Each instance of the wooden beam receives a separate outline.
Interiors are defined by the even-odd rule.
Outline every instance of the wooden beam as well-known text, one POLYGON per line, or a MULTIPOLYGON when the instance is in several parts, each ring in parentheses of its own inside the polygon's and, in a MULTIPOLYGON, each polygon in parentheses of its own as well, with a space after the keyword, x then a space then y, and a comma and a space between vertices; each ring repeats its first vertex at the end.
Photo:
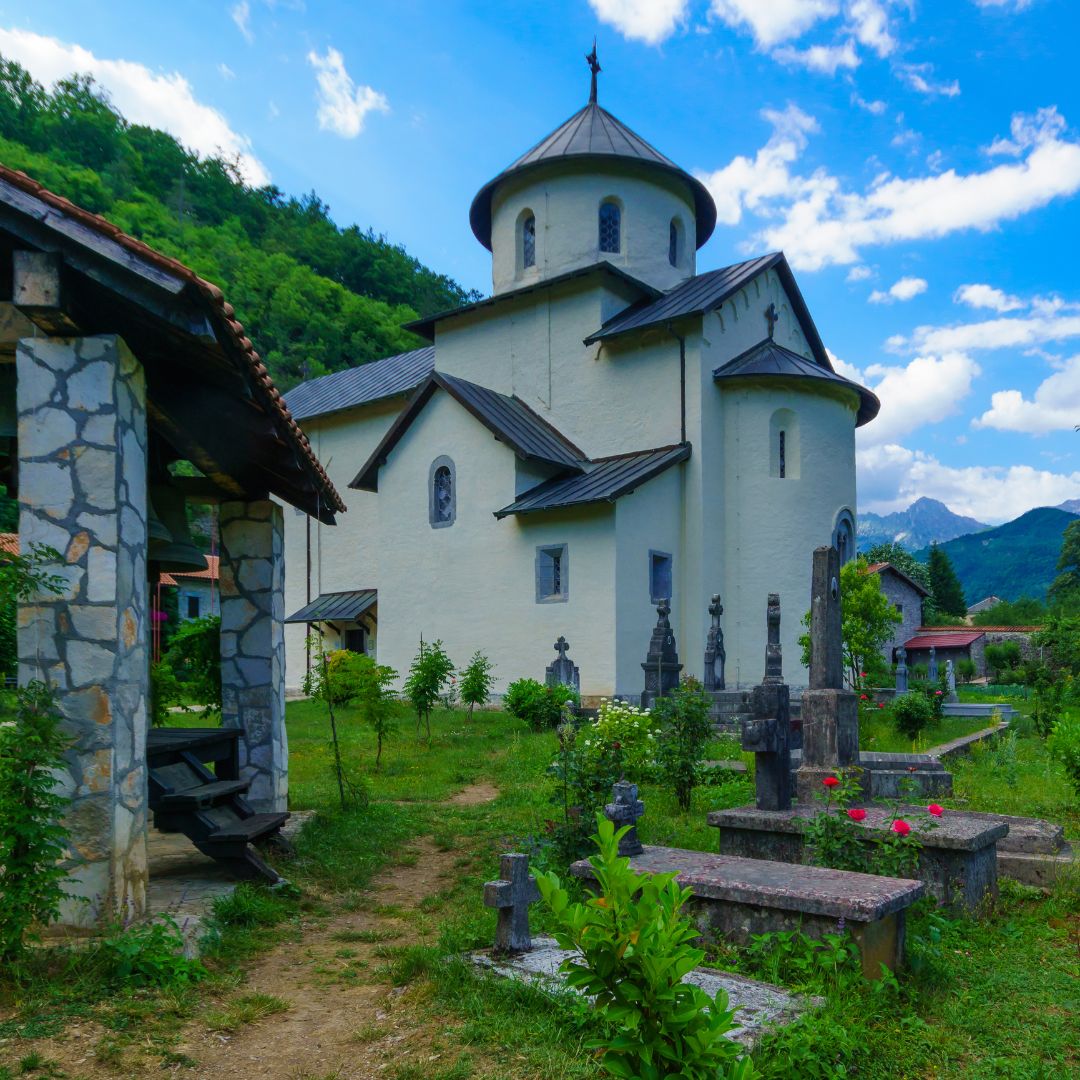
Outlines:
POLYGON ((13 302, 17 309, 48 334, 56 336, 72 336, 79 333, 79 327, 64 309, 61 276, 64 261, 58 253, 17 250, 13 254, 13 302))
POLYGON ((0 363, 13 362, 18 341, 24 338, 32 338, 40 335, 39 329, 9 301, 0 302, 0 363))

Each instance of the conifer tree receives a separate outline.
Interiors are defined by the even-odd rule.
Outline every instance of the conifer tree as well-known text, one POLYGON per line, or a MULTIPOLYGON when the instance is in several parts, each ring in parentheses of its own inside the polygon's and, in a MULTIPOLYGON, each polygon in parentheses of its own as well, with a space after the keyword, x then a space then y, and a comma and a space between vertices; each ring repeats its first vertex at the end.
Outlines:
POLYGON ((966 615, 967 605, 960 582, 947 552, 935 543, 931 545, 928 562, 928 569, 933 606, 935 610, 946 615, 962 618, 966 615))

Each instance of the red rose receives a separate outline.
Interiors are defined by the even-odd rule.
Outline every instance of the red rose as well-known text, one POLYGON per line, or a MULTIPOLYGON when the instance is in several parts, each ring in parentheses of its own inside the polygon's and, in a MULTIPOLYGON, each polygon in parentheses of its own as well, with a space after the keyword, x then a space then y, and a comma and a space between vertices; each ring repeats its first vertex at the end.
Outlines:
POLYGON ((852 821, 861 822, 866 818, 866 810, 861 808, 853 808, 847 810, 847 814, 852 821))
POLYGON ((902 819, 898 819, 893 822, 891 827, 892 831, 900 836, 906 836, 910 833, 911 829, 910 825, 902 819))
POLYGON ((862 694, 859 699, 864 701, 868 700, 868 695, 864 694, 862 694))
POLYGON ((822 784, 829 788, 833 788, 839 785, 840 781, 835 777, 831 776, 823 779, 822 784))
POLYGON ((865 672, 860 672, 860 678, 866 678, 867 676, 865 672))
POLYGON ((878 708, 881 709, 885 708, 885 704, 883 702, 879 702, 878 704, 878 708))
POLYGON ((935 696, 942 696, 942 692, 941 690, 937 690, 936 692, 935 690, 935 696))
POLYGON ((930 814, 935 817, 941 817, 943 813, 943 807, 935 803, 928 806, 927 809, 930 814))

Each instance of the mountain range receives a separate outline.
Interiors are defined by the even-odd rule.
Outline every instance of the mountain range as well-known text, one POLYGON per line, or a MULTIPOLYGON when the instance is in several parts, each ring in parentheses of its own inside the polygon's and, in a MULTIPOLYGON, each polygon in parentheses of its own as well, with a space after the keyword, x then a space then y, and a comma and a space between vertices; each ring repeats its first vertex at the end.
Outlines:
POLYGON ((987 530, 989 526, 972 518, 953 513, 943 502, 925 497, 918 499, 905 510, 883 515, 866 512, 859 514, 857 544, 861 551, 880 543, 896 542, 913 553, 935 542, 940 543, 968 534, 987 530))

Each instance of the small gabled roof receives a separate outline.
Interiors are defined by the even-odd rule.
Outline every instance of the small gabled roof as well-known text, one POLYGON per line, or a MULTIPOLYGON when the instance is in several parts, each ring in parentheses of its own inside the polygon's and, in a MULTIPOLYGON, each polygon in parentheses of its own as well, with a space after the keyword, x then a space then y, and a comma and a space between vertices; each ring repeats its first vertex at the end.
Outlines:
POLYGON ((416 388, 434 369, 434 346, 425 347, 363 364, 301 383, 288 392, 285 401, 295 420, 303 420, 326 415, 410 392, 416 388))
POLYGON ((516 289, 509 290, 405 324, 403 328, 433 342, 435 325, 447 319, 492 306, 552 287, 574 279, 583 278, 598 273, 607 273, 627 283, 640 292, 646 299, 654 299, 662 295, 658 289, 639 279, 607 260, 602 260, 595 263, 570 270, 554 276, 541 279, 516 289))
POLYGON ((549 480, 526 492, 509 505, 494 513, 496 518, 597 502, 614 502, 677 463, 687 460, 691 454, 690 443, 647 450, 591 461, 585 467, 585 471, 577 475, 549 480))
POLYGON ((779 377, 786 378, 814 379, 850 389, 857 393, 860 402, 856 420, 856 427, 866 424, 876 416, 880 408, 880 402, 872 392, 856 383, 790 350, 771 339, 766 339, 715 370, 714 379, 779 377))
POLYGON ((932 647, 936 648, 966 648, 985 635, 985 630, 981 628, 977 630, 950 632, 936 629, 931 632, 921 631, 915 636, 905 642, 904 647, 909 650, 928 649, 932 647))
POLYGON ((349 486, 356 489, 376 491, 379 469, 438 388, 447 392, 521 458, 580 472, 586 460, 582 451, 517 397, 505 395, 462 379, 435 370, 418 389, 349 486))
POLYGON ((922 596, 926 597, 931 595, 929 590, 928 590, 908 575, 889 562, 878 562, 867 566, 866 573, 879 574, 885 571, 889 571, 902 580, 922 596))
POLYGON ((343 622, 354 621, 377 602, 377 590, 367 589, 320 594, 317 598, 295 612, 284 620, 285 623, 310 623, 339 621, 343 622))
POLYGON ((491 249, 491 205, 495 189, 507 179, 540 167, 570 160, 591 160, 601 163, 615 159, 631 162, 662 171, 684 182, 688 187, 695 206, 696 228, 696 245, 699 249, 710 237, 715 227, 717 213, 715 204, 705 185, 686 172, 598 104, 590 102, 486 184, 475 197, 470 209, 470 223, 477 238, 486 248, 491 249))

